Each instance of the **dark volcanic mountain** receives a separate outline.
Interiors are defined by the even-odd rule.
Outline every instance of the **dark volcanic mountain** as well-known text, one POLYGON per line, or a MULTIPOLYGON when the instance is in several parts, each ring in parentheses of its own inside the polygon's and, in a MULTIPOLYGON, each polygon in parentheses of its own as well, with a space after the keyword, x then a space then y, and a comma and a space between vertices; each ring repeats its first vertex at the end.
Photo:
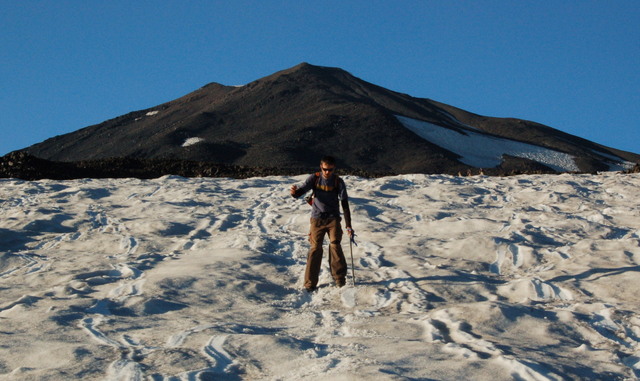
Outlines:
POLYGON ((243 166, 288 168, 315 167, 320 157, 328 153, 337 156, 342 168, 363 170, 373 173, 458 173, 485 167, 485 172, 566 171, 591 171, 608 170, 623 162, 638 162, 640 156, 605 147, 542 125, 525 120, 484 117, 427 99, 420 99, 385 89, 357 78, 340 69, 314 66, 305 63, 236 88, 213 83, 179 99, 148 109, 134 112, 68 134, 55 137, 21 151, 43 159, 66 162, 112 158, 190 160, 243 166), (566 164, 559 166, 553 157, 566 164))

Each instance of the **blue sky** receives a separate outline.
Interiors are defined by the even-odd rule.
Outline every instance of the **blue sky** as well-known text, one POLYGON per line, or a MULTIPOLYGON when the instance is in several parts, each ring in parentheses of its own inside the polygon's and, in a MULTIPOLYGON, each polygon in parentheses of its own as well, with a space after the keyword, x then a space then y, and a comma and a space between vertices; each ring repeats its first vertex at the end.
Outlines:
POLYGON ((181 96, 211 82, 238 86, 302 62, 342 68, 358 77, 381 86, 418 97, 429 98, 483 115, 520 118, 535 121, 614 148, 640 153, 640 1, 379 1, 302 1, 191 1, 120 1, 18 1, 0 0, 0 134, 0 155, 133 111, 148 108, 181 96))

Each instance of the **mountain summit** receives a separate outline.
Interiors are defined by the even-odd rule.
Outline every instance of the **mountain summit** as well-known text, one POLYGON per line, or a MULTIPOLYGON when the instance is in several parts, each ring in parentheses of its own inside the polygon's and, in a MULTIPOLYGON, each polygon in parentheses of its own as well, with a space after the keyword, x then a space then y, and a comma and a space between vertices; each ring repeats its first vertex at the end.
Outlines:
POLYGON ((304 63, 241 86, 228 86, 212 83, 180 98, 145 110, 137 111, 67 134, 52 138, 24 149, 25 153, 47 160, 72 161, 118 158, 190 160, 247 166, 286 168, 315 167, 320 157, 326 154, 335 155, 343 168, 364 170, 373 173, 450 173, 476 171, 480 168, 498 173, 535 171, 550 172, 584 171, 588 172, 618 169, 640 160, 638 155, 609 148, 537 123, 515 119, 484 117, 428 99, 417 98, 389 90, 362 80, 339 68, 322 67, 304 63))

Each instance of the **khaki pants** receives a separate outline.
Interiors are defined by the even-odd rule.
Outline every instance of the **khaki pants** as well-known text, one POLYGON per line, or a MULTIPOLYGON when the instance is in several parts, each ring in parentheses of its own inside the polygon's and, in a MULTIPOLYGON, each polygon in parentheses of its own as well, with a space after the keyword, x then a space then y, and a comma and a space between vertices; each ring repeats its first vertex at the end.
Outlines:
POLYGON ((347 263, 340 243, 343 235, 340 222, 340 218, 319 219, 311 218, 311 223, 309 239, 311 245, 309 250, 305 275, 305 288, 315 288, 317 285, 322 262, 323 250, 322 246, 325 234, 328 233, 330 242, 329 251, 329 259, 332 276, 337 283, 344 284, 347 271, 347 263))

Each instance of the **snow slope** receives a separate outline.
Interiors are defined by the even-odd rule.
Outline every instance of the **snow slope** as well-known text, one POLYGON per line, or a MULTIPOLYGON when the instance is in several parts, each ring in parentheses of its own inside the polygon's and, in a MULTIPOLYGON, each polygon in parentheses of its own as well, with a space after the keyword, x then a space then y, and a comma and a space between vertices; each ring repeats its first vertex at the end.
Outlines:
POLYGON ((319 378, 362 380, 552 380, 575 379, 610 380, 636 379, 640 372, 640 319, 637 292, 640 285, 640 210, 638 206, 639 175, 597 175, 524 176, 504 178, 409 175, 369 180, 346 175, 358 245, 353 250, 357 284, 338 289, 332 286, 325 262, 319 290, 311 295, 301 291, 307 246, 308 205, 287 195, 289 186, 305 177, 274 177, 243 180, 181 178, 55 181, 0 180, 0 380, 40 379, 173 380, 218 379, 315 380, 319 378))
POLYGON ((396 116, 403 125, 422 138, 435 144, 460 156, 462 163, 479 168, 492 168, 501 164, 504 154, 540 162, 558 172, 578 172, 579 168, 576 164, 572 155, 539 146, 524 143, 504 138, 497 137, 474 131, 467 131, 461 133, 454 130, 429 123, 401 116, 396 116))

